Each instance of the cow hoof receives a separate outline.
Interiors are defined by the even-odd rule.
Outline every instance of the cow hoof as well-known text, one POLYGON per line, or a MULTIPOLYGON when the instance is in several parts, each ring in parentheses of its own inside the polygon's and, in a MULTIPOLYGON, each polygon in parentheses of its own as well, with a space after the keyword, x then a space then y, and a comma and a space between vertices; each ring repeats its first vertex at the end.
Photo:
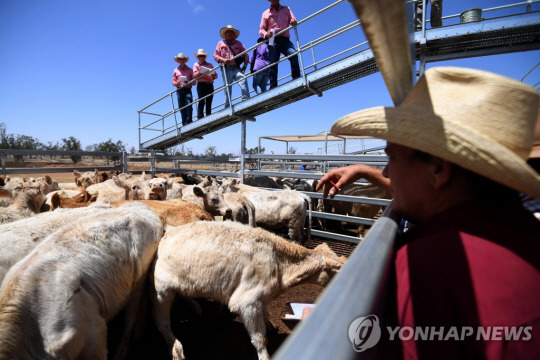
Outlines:
POLYGON ((178 340, 176 340, 173 347, 172 354, 172 359, 175 360, 185 360, 185 358, 182 345, 181 344, 178 340))

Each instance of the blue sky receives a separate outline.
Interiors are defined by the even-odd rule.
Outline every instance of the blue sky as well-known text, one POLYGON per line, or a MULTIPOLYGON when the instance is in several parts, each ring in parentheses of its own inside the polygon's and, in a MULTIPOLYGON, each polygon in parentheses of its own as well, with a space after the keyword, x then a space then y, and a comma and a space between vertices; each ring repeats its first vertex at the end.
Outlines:
MULTIPOLYGON (((71 135, 80 140, 83 147, 110 139, 138 148, 138 110, 173 90, 171 79, 176 64, 172 59, 179 51, 190 55, 189 66, 194 62, 193 52, 202 47, 213 54, 222 27, 231 24, 241 31, 240 39, 247 48, 256 42, 261 13, 270 5, 267 0, 253 0, 240 3, 208 0, 0 0, 0 119, 7 127, 7 132, 35 137, 44 143, 58 141, 71 135)), ((259 116, 256 122, 247 124, 247 147, 256 147, 259 136, 312 134, 327 130, 341 116, 368 107, 392 104, 380 75, 377 73, 325 92, 321 98, 315 96, 259 116)), ((452 65, 483 69, 520 79, 540 61, 540 51, 475 58, 429 64, 428 66, 452 65)), ((351 6, 346 2, 339 5, 318 21, 312 21, 299 30, 302 44, 356 19, 351 6)), ((235 125, 184 145, 201 154, 209 145, 216 146, 218 153, 240 152, 240 125, 235 125)), ((442 15, 454 15, 472 7, 486 8, 517 2, 506 0, 446 0, 442 15)), ((289 5, 298 19, 303 19, 334 1, 311 0, 307 1, 281 1, 285 5, 289 5)), ((331 46, 345 48, 364 39, 361 29, 355 29, 331 46)), ((301 152, 315 152, 323 144, 292 144, 301 152)), ((267 151, 284 152, 284 144, 264 142, 267 151)), ((532 85, 540 82, 540 68, 525 80, 532 85)), ((286 62, 281 73, 289 70, 286 62)), ((237 95, 239 91, 236 86, 232 91, 237 95)))

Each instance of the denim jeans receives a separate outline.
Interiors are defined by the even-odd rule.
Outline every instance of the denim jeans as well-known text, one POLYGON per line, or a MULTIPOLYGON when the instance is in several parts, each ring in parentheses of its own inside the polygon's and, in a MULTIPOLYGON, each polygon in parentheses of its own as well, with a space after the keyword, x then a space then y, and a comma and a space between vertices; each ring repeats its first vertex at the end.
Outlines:
MULTIPOLYGON (((232 87, 231 83, 235 81, 239 81, 238 84, 241 90, 243 100, 250 98, 248 84, 245 80, 245 75, 241 71, 239 67, 235 66, 225 66, 225 73, 227 80, 228 88, 231 99, 233 98, 232 93, 232 87)), ((230 106, 229 99, 226 94, 225 108, 230 106)))
POLYGON ((182 125, 186 125, 192 122, 192 108, 191 104, 193 103, 193 97, 192 92, 190 88, 182 88, 177 90, 178 103, 178 107, 181 108, 187 105, 190 105, 180 111, 182 119, 182 125))
MULTIPOLYGON (((295 49, 290 39, 285 37, 280 36, 275 38, 274 42, 274 46, 269 46, 270 63, 276 63, 279 59, 281 54, 288 56, 294 53, 295 49)), ((300 71, 299 67, 298 56, 296 55, 289 59, 291 67, 291 75, 293 79, 300 77, 300 71)), ((278 73, 278 65, 270 67, 270 84, 271 88, 277 87, 278 73)))
POLYGON ((267 87, 269 79, 269 74, 265 69, 265 71, 258 73, 253 76, 253 81, 252 86, 253 84, 253 89, 258 93, 264 93, 267 89, 267 87), (260 87, 260 92, 258 91, 258 87, 260 87))
MULTIPOLYGON (((203 99, 198 101, 198 119, 204 118, 204 111, 206 107, 206 116, 211 114, 213 95, 211 95, 203 99)), ((214 92, 214 88, 213 83, 207 82, 198 82, 197 86, 197 90, 198 98, 200 99, 214 92)))

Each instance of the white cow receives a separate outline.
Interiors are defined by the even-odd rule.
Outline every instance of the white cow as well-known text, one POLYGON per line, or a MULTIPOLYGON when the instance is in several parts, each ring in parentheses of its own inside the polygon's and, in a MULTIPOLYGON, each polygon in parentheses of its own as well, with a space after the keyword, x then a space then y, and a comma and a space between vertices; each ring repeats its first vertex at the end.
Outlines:
POLYGON ((337 272, 345 262, 345 257, 339 257, 324 243, 312 251, 290 242, 265 230, 229 221, 223 222, 197 222, 169 229, 160 243, 153 271, 151 273, 155 290, 154 307, 154 314, 157 327, 164 336, 175 360, 185 359, 182 345, 172 332, 170 324, 170 309, 176 294, 188 297, 199 297, 211 299, 227 305, 231 311, 240 315, 261 360, 269 358, 266 348, 264 317, 267 313, 266 306, 272 299, 288 288, 303 283, 314 283, 324 286, 337 272))
POLYGON ((59 209, 53 212, 47 212, 38 214, 32 217, 5 224, 0 225, 0 260, 0 284, 11 267, 34 249, 45 238, 59 228, 71 223, 77 222, 83 217, 112 208, 112 206, 103 204, 95 204, 90 207, 77 209, 59 209))
POLYGON ((222 186, 223 192, 236 192, 245 196, 255 206, 255 217, 257 226, 270 230, 287 227, 289 238, 298 242, 302 242, 303 238, 303 230, 309 210, 309 217, 307 237, 309 241, 310 235, 312 203, 310 198, 306 195, 300 192, 291 190, 285 190, 275 191, 258 189, 247 185, 237 183, 235 179, 222 186))
POLYGON ((148 269, 154 257, 162 232, 162 224, 157 215, 141 204, 131 204, 107 211, 105 215, 97 214, 85 217, 76 224, 61 228, 46 239, 22 260, 13 267, 0 287, 0 359, 7 359, 107 359, 107 348, 106 344, 107 322, 119 312, 130 301, 126 314, 127 324, 118 357, 125 356, 127 341, 139 310, 137 304, 148 269))
POLYGON ((41 192, 40 187, 35 187, 31 188, 22 188, 17 194, 10 205, 6 207, 0 207, 0 224, 3 224, 15 221, 32 216, 39 213, 42 205, 46 202, 46 197, 41 192))

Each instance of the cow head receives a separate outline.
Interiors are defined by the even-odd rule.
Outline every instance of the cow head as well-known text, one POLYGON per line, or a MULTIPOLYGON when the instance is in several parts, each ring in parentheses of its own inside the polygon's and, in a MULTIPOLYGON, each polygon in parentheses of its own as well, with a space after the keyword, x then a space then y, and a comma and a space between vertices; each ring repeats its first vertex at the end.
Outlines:
POLYGON ((315 278, 312 279, 312 282, 316 283, 322 286, 326 286, 326 285, 339 271, 345 263, 347 259, 343 256, 339 257, 330 248, 326 243, 322 243, 313 250, 315 255, 322 257, 324 264, 321 269, 321 271, 315 274, 315 278))
POLYGON ((166 178, 156 177, 158 178, 154 178, 149 181, 150 190, 148 195, 148 199, 153 200, 165 200, 167 197, 167 188, 169 187, 169 183, 166 178))
POLYGON ((193 186, 192 190, 195 197, 201 199, 197 202, 191 201, 200 206, 205 210, 208 211, 211 215, 216 216, 222 216, 226 219, 232 219, 232 209, 226 205, 222 192, 217 189, 209 188, 204 189, 198 186, 193 186), (202 206, 199 204, 202 200, 202 206))

